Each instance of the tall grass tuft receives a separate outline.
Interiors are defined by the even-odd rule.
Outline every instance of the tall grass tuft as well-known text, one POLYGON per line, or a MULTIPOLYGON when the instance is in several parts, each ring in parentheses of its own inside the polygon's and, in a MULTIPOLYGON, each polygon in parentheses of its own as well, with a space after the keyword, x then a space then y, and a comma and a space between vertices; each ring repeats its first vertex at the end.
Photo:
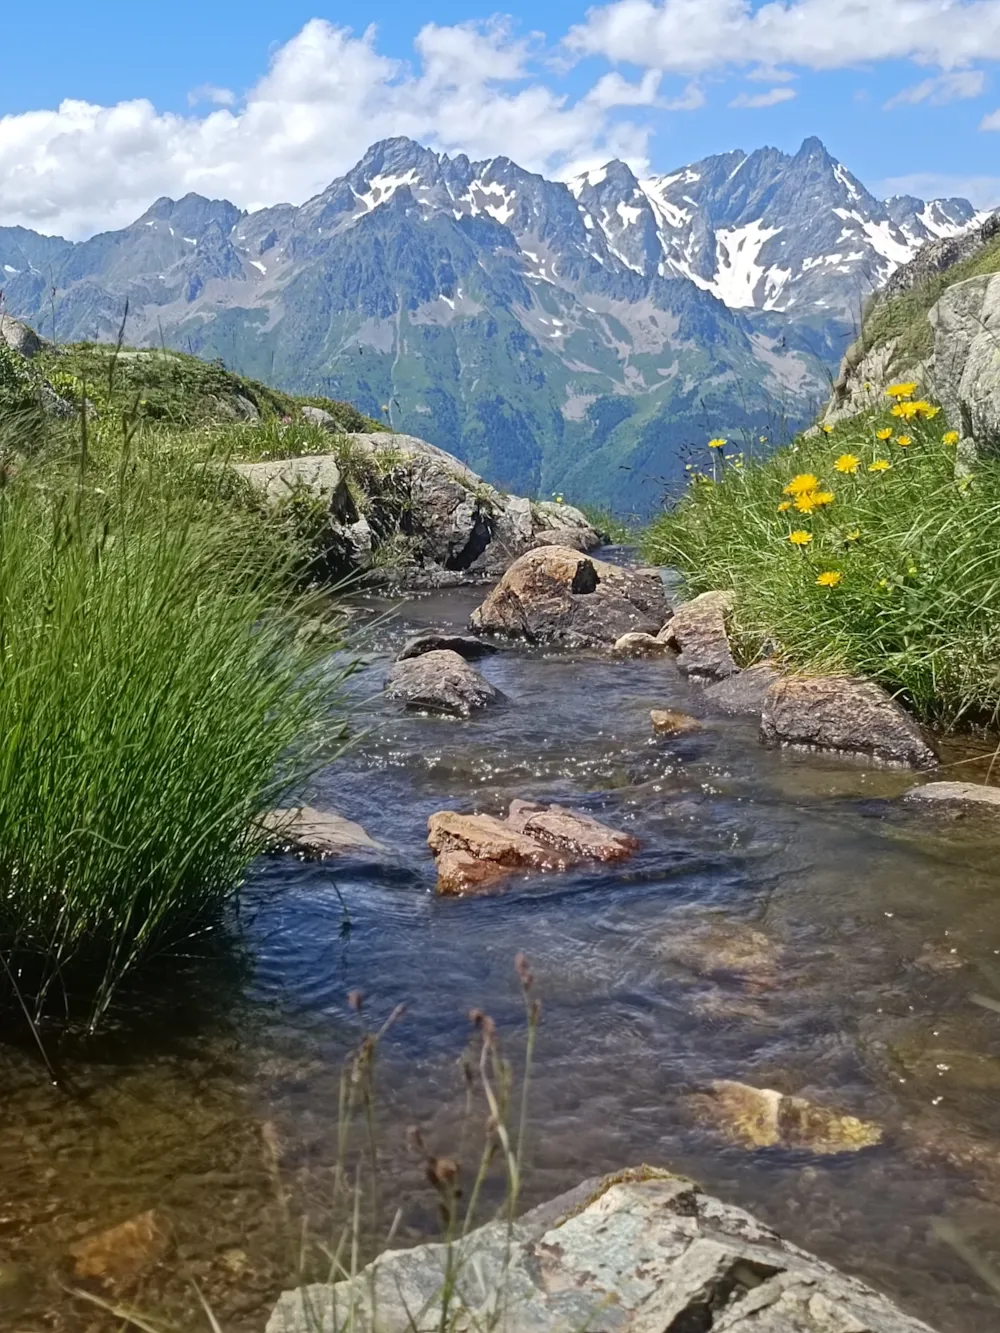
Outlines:
POLYGON ((709 448, 683 499, 649 526, 642 542, 648 559, 677 567, 692 594, 714 588, 733 588, 737 594, 732 626, 744 661, 774 651, 792 666, 860 673, 901 695, 924 719, 945 725, 968 723, 995 725, 1000 717, 1000 463, 986 455, 967 468, 956 463, 958 438, 934 407, 914 394, 887 398, 885 410, 857 417, 798 441, 767 458, 743 458, 728 446, 709 448), (813 478, 812 502, 786 490, 796 477, 813 478))
POLYGON ((15 991, 32 1018, 58 1011, 98 1022, 119 983, 153 953, 214 924, 267 838, 258 821, 263 811, 298 793, 308 773, 342 736, 336 708, 337 678, 319 667, 319 644, 296 635, 303 607, 291 588, 289 553, 266 541, 252 542, 244 513, 209 499, 203 476, 181 484, 176 466, 166 495, 153 470, 132 468, 123 457, 116 473, 67 477, 49 462, 43 470, 24 466, 0 491, 0 988, 15 991))

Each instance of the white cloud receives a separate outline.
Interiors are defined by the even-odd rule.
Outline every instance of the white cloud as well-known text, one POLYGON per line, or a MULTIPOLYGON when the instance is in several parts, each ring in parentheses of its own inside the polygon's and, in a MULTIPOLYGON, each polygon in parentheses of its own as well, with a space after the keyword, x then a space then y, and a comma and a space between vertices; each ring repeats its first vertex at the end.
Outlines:
POLYGON ((952 70, 979 60, 1000 58, 1000 0, 771 0, 755 9, 749 0, 617 0, 589 11, 585 22, 571 29, 566 42, 572 50, 678 73, 699 73, 718 68, 790 64, 814 70, 838 69, 890 59, 907 59, 952 70))
POLYGON ((990 131, 1000 131, 1000 109, 984 116, 979 125, 979 130, 990 131))
POLYGON ((188 105, 192 107, 204 102, 208 102, 220 106, 234 106, 237 100, 236 94, 231 90, 211 84, 201 84, 188 94, 188 105))
MULTIPOLYGON (((273 55, 268 71, 239 102, 218 88, 197 90, 215 106, 203 114, 161 113, 145 98, 106 107, 69 99, 56 108, 0 117, 0 220, 76 237, 130 222, 159 195, 178 196, 192 190, 253 208, 285 200, 302 201, 354 164, 374 140, 405 134, 445 151, 465 151, 474 157, 511 156, 527 168, 565 177, 618 156, 644 171, 649 128, 614 116, 614 107, 670 106, 656 100, 659 76, 648 74, 633 85, 618 75, 605 75, 589 93, 572 100, 539 79, 535 72, 537 38, 516 39, 507 23, 427 25, 418 33, 414 68, 377 50, 374 27, 360 34, 314 19, 273 55)), ((700 105, 701 92, 689 88, 675 104, 688 107, 700 105)))
POLYGON ((767 91, 759 94, 740 94, 727 104, 732 108, 757 109, 770 107, 794 99, 797 95, 795 90, 786 86, 784 87, 774 87, 767 91))
POLYGON ((897 195, 913 195, 925 199, 953 197, 966 198, 978 209, 988 209, 1000 206, 1000 175, 966 175, 926 172, 888 178, 871 185, 872 192, 878 197, 887 198, 897 195))
POLYGON ((940 106, 956 100, 980 97, 985 85, 985 73, 980 70, 959 70, 929 78, 902 90, 884 103, 884 109, 892 109, 905 105, 916 105, 925 102, 932 106, 940 106))

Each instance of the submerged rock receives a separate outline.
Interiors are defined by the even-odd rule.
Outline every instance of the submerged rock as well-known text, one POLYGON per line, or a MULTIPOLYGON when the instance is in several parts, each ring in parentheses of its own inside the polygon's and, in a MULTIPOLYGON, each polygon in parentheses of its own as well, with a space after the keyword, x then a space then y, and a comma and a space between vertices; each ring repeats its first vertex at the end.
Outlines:
POLYGON ((552 804, 548 806, 514 800, 506 820, 485 814, 464 814, 445 810, 429 817, 428 842, 437 860, 439 894, 462 894, 497 883, 518 870, 562 871, 586 861, 603 862, 627 858, 639 846, 636 840, 589 817, 552 804))
POLYGON ((917 805, 939 805, 980 809, 986 813, 1000 813, 1000 788, 969 782, 945 781, 928 783, 913 788, 905 794, 904 801, 917 805))
POLYGON ((705 688, 704 697, 723 712, 733 715, 761 716, 768 689, 781 678, 779 671, 771 663, 763 662, 740 671, 705 688))
POLYGON ((689 674, 714 679, 723 679, 736 673, 738 668, 730 649, 725 617, 733 602, 733 593, 726 591, 707 592, 676 608, 672 617, 661 633, 661 639, 679 650, 678 667, 689 674))
POLYGON ((761 738, 768 742, 870 757, 885 763, 922 767, 931 766, 936 760, 935 753, 922 734, 918 724, 877 684, 844 676, 810 677, 782 677, 767 690, 761 720, 761 738))
POLYGON ((69 1247, 75 1278, 83 1280, 95 1280, 114 1290, 127 1289, 165 1255, 169 1247, 169 1236, 155 1212, 150 1210, 115 1226, 83 1238, 69 1247))
POLYGON ((467 660, 474 660, 483 656, 495 654, 498 650, 496 646, 483 640, 467 634, 453 633, 446 631, 428 631, 409 638, 395 660, 404 661, 434 651, 446 650, 457 653, 467 660))
POLYGON ((702 730, 702 724, 696 719, 682 712, 668 709, 652 709, 650 713, 650 718, 654 732, 659 734, 672 735, 690 734, 702 730))
POLYGON ((671 613, 658 572, 628 569, 593 559, 565 546, 543 546, 519 557, 471 618, 472 630, 528 639, 533 642, 556 642, 575 647, 610 645, 631 631, 655 635, 671 613))
POLYGON ((456 652, 445 649, 437 649, 394 663, 386 677, 385 694, 388 699, 402 702, 409 708, 442 713, 468 718, 473 710, 504 700, 505 696, 483 676, 468 665, 464 658, 456 652))
POLYGON ((772 1147, 801 1148, 823 1155, 852 1152, 878 1144, 883 1137, 879 1125, 848 1115, 843 1115, 799 1097, 787 1096, 771 1089, 762 1089, 736 1081, 715 1080, 705 1092, 692 1098, 695 1107, 732 1139, 749 1147, 772 1147))
POLYGON ((260 822, 274 835, 274 848, 298 854, 310 859, 323 859, 333 856, 375 853, 384 854, 387 850, 384 845, 372 839, 362 826, 334 812, 320 811, 310 806, 302 806, 297 808, 277 809, 267 813, 260 822))
POLYGON ((464 1330, 493 1327, 500 1309, 507 1333, 562 1333, 576 1329, 595 1329, 605 1333, 843 1333, 931 1333, 927 1325, 907 1315, 873 1289, 789 1243, 751 1215, 703 1193, 697 1185, 662 1169, 641 1167, 588 1181, 508 1225, 490 1222, 451 1247, 441 1243, 385 1253, 353 1280, 283 1292, 265 1333, 429 1333, 442 1327, 464 1330))

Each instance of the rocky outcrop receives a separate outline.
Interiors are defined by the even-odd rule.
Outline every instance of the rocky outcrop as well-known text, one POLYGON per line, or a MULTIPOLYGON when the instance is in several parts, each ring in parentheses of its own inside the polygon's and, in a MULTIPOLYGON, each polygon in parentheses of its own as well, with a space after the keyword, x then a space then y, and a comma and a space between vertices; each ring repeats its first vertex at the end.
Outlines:
POLYGON ((929 1326, 906 1314, 873 1289, 793 1245, 746 1212, 703 1193, 696 1184, 663 1170, 644 1167, 585 1182, 573 1191, 524 1215, 509 1228, 502 1220, 485 1225, 452 1248, 440 1243, 385 1253, 352 1281, 284 1292, 266 1327, 271 1333, 429 1333, 443 1327, 462 1330, 492 1327, 500 1310, 508 1333, 561 1333, 575 1329, 596 1329, 606 1333, 830 1333, 930 1333, 929 1326))
POLYGON ((307 859, 321 860, 339 856, 363 856, 384 855, 387 850, 384 845, 371 838, 362 826, 334 812, 321 811, 310 806, 271 810, 260 821, 272 836, 273 850, 292 853, 307 859))
POLYGON ((1000 357, 998 351, 1000 332, 1000 274, 968 278, 949 287, 929 313, 928 318, 934 331, 934 349, 929 368, 930 383, 950 421, 962 437, 993 443, 1000 432, 1000 357))
POLYGON ((725 618, 733 603, 733 594, 728 591, 710 591, 702 594, 676 608, 672 617, 659 636, 669 645, 677 648, 679 655, 677 662, 679 668, 689 674, 708 679, 723 679, 737 673, 738 667, 731 654, 725 618))
POLYGON ((465 894, 493 886, 518 871, 562 871, 587 861, 606 862, 627 859, 639 845, 634 838, 590 818, 556 805, 545 806, 515 799, 505 820, 485 814, 466 815, 451 811, 438 812, 428 821, 428 842, 437 859, 438 893, 453 895, 465 894))
POLYGON ((408 708, 468 718, 472 711, 504 700, 504 695, 455 651, 438 649, 396 662, 389 670, 385 684, 386 698, 404 703, 408 708))
POLYGON ((471 627, 476 631, 526 639, 531 642, 554 642, 577 648, 612 644, 631 631, 655 635, 671 612, 657 571, 627 569, 594 559, 564 546, 543 546, 518 558, 471 618, 471 627))
POLYGON ((871 682, 841 676, 819 677, 795 676, 779 679, 766 692, 761 719, 761 738, 766 742, 864 756, 889 764, 928 767, 937 759, 916 722, 880 687, 871 682))
MULTIPOLYGON (((565 542, 584 552, 595 549, 601 541, 581 511, 571 506, 501 494, 455 457, 417 437, 383 432, 345 435, 342 449, 328 454, 233 465, 239 473, 272 504, 308 499, 327 509, 329 520, 326 542, 341 573, 385 567, 377 558, 379 551, 396 544, 395 575, 431 584, 500 576, 517 557, 541 543, 565 542)), ((303 408, 312 423, 334 430, 323 420, 331 415, 318 408, 303 408)))

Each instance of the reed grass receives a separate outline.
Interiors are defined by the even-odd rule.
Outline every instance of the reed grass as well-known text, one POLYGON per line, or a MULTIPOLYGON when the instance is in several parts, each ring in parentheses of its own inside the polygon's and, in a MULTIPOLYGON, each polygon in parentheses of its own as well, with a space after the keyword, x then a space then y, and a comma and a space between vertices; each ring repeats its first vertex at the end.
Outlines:
POLYGON ((731 628, 743 663, 774 653, 794 667, 860 673, 903 697, 920 717, 941 725, 996 725, 1000 714, 1000 465, 986 450, 966 467, 956 463, 956 437, 939 414, 906 420, 892 414, 889 398, 884 409, 842 422, 830 433, 818 431, 769 456, 740 455, 734 448, 707 449, 683 498, 647 528, 642 543, 646 559, 678 568, 690 593, 729 587, 737 593, 731 628), (813 476, 830 501, 803 513, 785 489, 795 476, 813 476), (807 534, 801 546, 789 539, 795 531, 807 534))
POLYGON ((19 995, 30 1017, 74 1015, 93 1026, 104 1013, 118 984, 152 954, 215 925, 250 863, 267 844, 258 816, 299 793, 307 776, 343 737, 342 716, 336 711, 338 678, 320 668, 330 641, 295 634, 308 608, 292 583, 298 554, 264 536, 262 525, 217 496, 218 470, 162 457, 152 467, 121 452, 114 469, 89 465, 85 455, 73 467, 21 465, 0 493, 0 989, 19 995))

